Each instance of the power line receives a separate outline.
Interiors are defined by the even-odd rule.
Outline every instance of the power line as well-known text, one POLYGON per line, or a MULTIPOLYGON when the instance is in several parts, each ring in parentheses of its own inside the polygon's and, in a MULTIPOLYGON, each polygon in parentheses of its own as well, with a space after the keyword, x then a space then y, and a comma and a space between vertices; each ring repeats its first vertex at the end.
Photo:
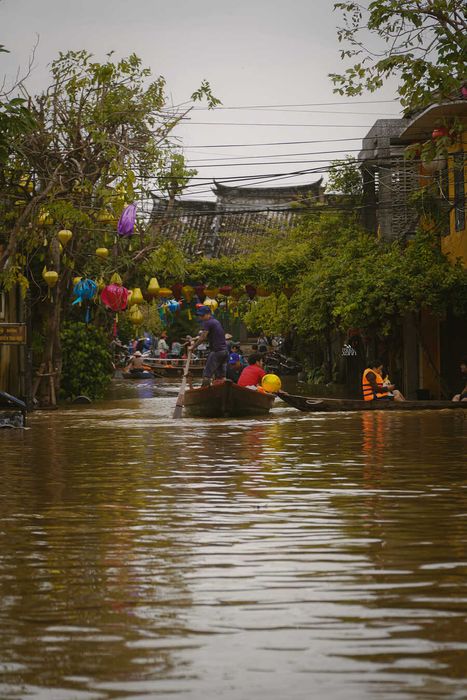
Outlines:
POLYGON ((399 100, 395 98, 390 99, 361 101, 348 102, 348 100, 341 102, 321 102, 309 103, 287 104, 246 105, 236 106, 228 106, 220 105, 213 108, 205 107, 192 107, 193 111, 207 111, 226 110, 249 109, 262 109, 271 108, 294 107, 321 106, 329 106, 340 105, 345 106, 357 104, 371 104, 394 103, 399 102, 399 100))

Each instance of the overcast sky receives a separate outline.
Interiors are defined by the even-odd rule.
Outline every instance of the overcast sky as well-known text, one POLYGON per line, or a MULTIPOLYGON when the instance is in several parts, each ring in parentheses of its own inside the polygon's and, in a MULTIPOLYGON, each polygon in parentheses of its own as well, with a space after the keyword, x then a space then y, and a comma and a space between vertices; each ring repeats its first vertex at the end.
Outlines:
MULTIPOLYGON (((11 54, 0 54, 2 73, 13 78, 18 67, 25 66, 38 34, 39 38, 33 71, 28 81, 29 91, 38 92, 49 84, 48 65, 60 51, 86 49, 102 61, 110 50, 115 50, 117 56, 137 53, 154 74, 166 77, 168 93, 175 104, 186 100, 205 78, 209 80, 215 95, 222 100, 224 108, 215 111, 197 110, 191 113, 190 122, 177 130, 183 141, 188 159, 208 181, 198 180, 190 195, 208 199, 213 176, 217 179, 261 175, 252 184, 276 174, 284 175, 300 170, 326 167, 328 160, 343 157, 347 152, 357 154, 362 138, 376 119, 400 115, 393 84, 374 94, 350 101, 333 94, 328 73, 342 70, 336 33, 339 16, 333 9, 333 0, 171 0, 0 0, 0 43, 6 44, 11 54), (232 146, 238 144, 259 144, 310 140, 316 142, 265 146, 232 146), (230 109, 263 105, 269 106, 261 109, 230 109)), ((299 176, 276 178, 267 185, 313 182, 320 174, 309 173, 299 176)), ((235 184, 248 184, 247 179, 235 184)))

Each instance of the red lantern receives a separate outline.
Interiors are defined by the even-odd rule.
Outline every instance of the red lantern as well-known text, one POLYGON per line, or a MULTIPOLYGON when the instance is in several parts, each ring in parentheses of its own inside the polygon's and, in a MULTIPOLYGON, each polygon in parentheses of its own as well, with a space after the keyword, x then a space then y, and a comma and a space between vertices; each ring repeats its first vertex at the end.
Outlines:
POLYGON ((435 140, 439 138, 444 137, 448 135, 448 130, 445 126, 441 126, 435 128, 432 133, 432 139, 435 140))
POLYGON ((461 95, 463 99, 467 99, 467 85, 463 85, 461 89, 461 95))
POLYGON ((201 302, 203 302, 206 296, 205 292, 206 286, 207 285, 201 284, 194 287, 195 292, 201 302))
POLYGON ((171 289, 173 293, 174 297, 177 301, 181 299, 182 293, 183 284, 179 282, 172 285, 171 289))
POLYGON ((226 285, 219 288, 219 294, 226 296, 228 296, 231 294, 232 290, 232 286, 230 285, 226 285))
POLYGON ((116 313, 113 330, 114 336, 116 336, 117 328, 118 312, 123 310, 127 307, 128 299, 130 293, 128 289, 118 284, 112 284, 105 286, 101 293, 101 297, 102 303, 116 313))
POLYGON ((248 296, 250 299, 251 301, 255 296, 257 291, 255 286, 250 284, 246 284, 245 287, 245 291, 248 296))

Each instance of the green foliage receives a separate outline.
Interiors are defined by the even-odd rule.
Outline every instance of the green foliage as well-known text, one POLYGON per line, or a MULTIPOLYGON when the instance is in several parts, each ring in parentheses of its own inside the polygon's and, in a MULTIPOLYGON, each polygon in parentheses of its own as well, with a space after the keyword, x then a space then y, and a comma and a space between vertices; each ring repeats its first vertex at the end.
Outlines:
POLYGON ((61 383, 61 395, 65 398, 73 398, 79 395, 85 395, 92 399, 101 398, 110 381, 113 373, 111 353, 107 336, 100 330, 93 326, 80 322, 72 322, 64 325, 61 335, 63 363, 63 369, 61 383))
POLYGON ((358 162, 352 155, 347 155, 345 159, 332 161, 328 175, 328 183, 325 189, 331 193, 335 193, 344 195, 350 198, 352 202, 357 203, 361 200, 363 192, 362 176, 358 166, 358 162))
POLYGON ((403 106, 408 110, 420 108, 431 103, 435 94, 437 99, 448 98, 460 90, 465 80, 465 58, 467 54, 467 36, 466 31, 467 13, 465 0, 431 0, 422 4, 419 0, 408 0, 402 3, 398 0, 374 0, 366 7, 357 2, 336 2, 333 8, 342 12, 344 25, 338 29, 338 40, 346 46, 340 52, 341 58, 356 61, 341 74, 330 74, 335 86, 335 92, 352 97, 360 95, 365 91, 373 92, 382 87, 389 77, 397 76, 399 80, 398 92, 403 106), (379 46, 375 49, 373 40, 375 36, 379 46))
POLYGON ((149 254, 140 267, 140 271, 147 280, 155 276, 168 283, 183 280, 185 277, 187 269, 187 261, 185 255, 175 242, 168 240, 159 246, 150 254, 149 254))
POLYGON ((309 215, 288 237, 277 243, 272 239, 264 240, 264 252, 235 259, 200 260, 189 268, 191 277, 212 284, 231 284, 237 287, 249 283, 264 286, 279 293, 285 289, 293 294, 287 303, 284 296, 276 310, 273 296, 249 306, 241 315, 253 332, 263 328, 266 332, 286 334, 293 326, 302 338, 321 339, 332 330, 346 331, 350 327, 368 328, 386 334, 404 313, 426 307, 435 313, 444 314, 449 307, 459 314, 467 311, 467 271, 459 264, 454 264, 442 254, 438 238, 433 230, 419 232, 411 242, 396 241, 389 244, 364 231, 348 215, 323 213, 309 215))
POLYGON ((267 336, 279 335, 283 335, 292 329, 292 321, 289 301, 285 295, 278 293, 251 303, 248 309, 244 315, 243 320, 248 329, 253 335, 258 335, 262 330, 267 336))

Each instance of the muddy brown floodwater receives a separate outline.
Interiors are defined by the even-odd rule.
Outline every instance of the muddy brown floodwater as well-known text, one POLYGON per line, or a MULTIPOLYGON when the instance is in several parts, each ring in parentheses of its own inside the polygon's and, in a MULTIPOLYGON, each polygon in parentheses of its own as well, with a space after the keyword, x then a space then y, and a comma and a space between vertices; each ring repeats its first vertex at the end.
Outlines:
POLYGON ((301 414, 280 403, 267 418, 242 420, 171 420, 177 386, 169 382, 157 389, 147 383, 121 384, 105 402, 31 415, 28 430, 0 432, 0 697, 48 700, 84 700, 112 698, 168 698, 244 700, 314 698, 355 700, 467 698, 467 412, 301 414))

